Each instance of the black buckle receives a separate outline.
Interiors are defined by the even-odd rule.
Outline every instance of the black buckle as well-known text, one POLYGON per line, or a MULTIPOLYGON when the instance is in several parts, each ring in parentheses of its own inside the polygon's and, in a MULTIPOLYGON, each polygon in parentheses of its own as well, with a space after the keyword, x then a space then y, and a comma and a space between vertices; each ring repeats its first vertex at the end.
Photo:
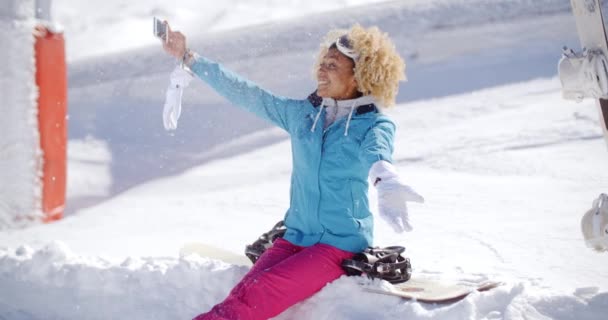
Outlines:
POLYGON ((342 266, 349 276, 359 276, 364 274, 370 278, 379 278, 394 283, 400 283, 408 281, 411 277, 412 269, 409 258, 404 257, 401 255, 406 249, 400 246, 393 246, 389 247, 381 248, 376 247, 367 249, 361 253, 354 255, 352 259, 343 260, 342 266))
POLYGON ((245 255, 255 264, 259 258, 265 251, 271 247, 276 239, 283 237, 286 231, 283 221, 279 221, 271 230, 263 234, 252 244, 246 246, 245 251, 245 255))

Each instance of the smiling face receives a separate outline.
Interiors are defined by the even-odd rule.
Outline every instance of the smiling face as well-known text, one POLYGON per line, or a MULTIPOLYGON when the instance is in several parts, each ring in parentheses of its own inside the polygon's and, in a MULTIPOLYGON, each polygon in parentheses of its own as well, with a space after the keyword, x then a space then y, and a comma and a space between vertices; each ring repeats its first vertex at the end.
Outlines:
POLYGON ((331 98, 338 100, 343 100, 356 98, 360 95, 357 89, 357 85, 354 74, 354 63, 352 60, 341 53, 335 47, 329 49, 322 59, 317 72, 317 79, 318 83, 317 92, 318 97, 331 98))

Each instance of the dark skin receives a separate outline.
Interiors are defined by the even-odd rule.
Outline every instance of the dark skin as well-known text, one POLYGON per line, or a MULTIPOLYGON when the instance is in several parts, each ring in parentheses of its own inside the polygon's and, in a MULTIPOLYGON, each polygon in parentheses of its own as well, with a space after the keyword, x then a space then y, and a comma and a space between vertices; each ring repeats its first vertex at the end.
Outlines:
POLYGON ((318 81, 317 93, 320 97, 331 98, 338 100, 344 100, 358 98, 360 94, 357 89, 357 84, 354 73, 354 62, 335 48, 330 48, 322 59, 317 74, 317 83, 318 81))
POLYGON ((166 21, 164 22, 167 26, 167 31, 168 41, 163 41, 163 47, 166 52, 177 59, 181 59, 186 51, 187 46, 186 45, 186 38, 181 32, 177 31, 171 31, 170 27, 166 21))
MULTIPOLYGON (((326 98, 332 98, 336 100, 345 100, 357 98, 361 95, 357 89, 357 84, 354 74, 354 62, 335 48, 331 48, 324 56, 317 71, 317 95, 326 98)), ((168 42, 163 41, 163 47, 166 52, 177 59, 182 59, 187 48, 186 37, 179 31, 172 31, 167 24, 168 42)))

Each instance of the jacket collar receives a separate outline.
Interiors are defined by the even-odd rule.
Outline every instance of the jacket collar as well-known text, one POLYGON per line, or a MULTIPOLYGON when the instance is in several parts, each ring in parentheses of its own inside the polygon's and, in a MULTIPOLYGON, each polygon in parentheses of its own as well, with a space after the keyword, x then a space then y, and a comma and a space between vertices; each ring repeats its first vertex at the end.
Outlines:
MULTIPOLYGON (((322 98, 320 105, 312 105, 316 107, 323 106, 333 106, 337 108, 349 108, 350 110, 346 122, 344 136, 348 136, 349 126, 356 109, 356 116, 374 111, 379 112, 374 104, 375 100, 372 96, 363 96, 355 99, 343 100, 337 100, 329 98, 322 98)), ((320 107, 315 117, 310 131, 314 132, 318 122, 324 109, 320 107)), ((318 102, 318 98, 309 95, 309 101, 314 102, 312 101, 318 102)), ((312 94, 316 96, 316 91, 312 94)))
POLYGON ((336 100, 332 98, 323 98, 322 105, 327 106, 336 106, 339 108, 357 108, 361 106, 366 105, 374 104, 375 100, 373 97, 368 95, 369 96, 362 96, 354 99, 342 100, 336 100))
POLYGON ((375 99, 371 96, 363 96, 355 99, 345 100, 337 100, 330 98, 323 98, 317 95, 315 91, 308 96, 307 100, 316 108, 322 105, 328 106, 337 104, 338 107, 355 107, 355 114, 360 115, 365 114, 371 112, 378 112, 375 99))

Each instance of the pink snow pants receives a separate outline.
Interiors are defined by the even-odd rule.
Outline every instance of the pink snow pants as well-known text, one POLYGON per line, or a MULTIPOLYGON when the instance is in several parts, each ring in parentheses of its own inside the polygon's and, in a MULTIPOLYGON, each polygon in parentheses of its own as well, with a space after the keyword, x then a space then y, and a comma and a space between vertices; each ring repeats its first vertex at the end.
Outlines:
POLYGON ((228 297, 221 303, 215 306, 207 313, 198 316, 193 320, 264 320, 276 316, 291 306, 311 296, 322 289, 326 284, 338 278, 345 273, 341 266, 342 260, 352 258, 353 254, 325 244, 318 244, 308 247, 297 246, 279 237, 275 242, 273 246, 265 252, 251 269, 230 293, 228 297))

